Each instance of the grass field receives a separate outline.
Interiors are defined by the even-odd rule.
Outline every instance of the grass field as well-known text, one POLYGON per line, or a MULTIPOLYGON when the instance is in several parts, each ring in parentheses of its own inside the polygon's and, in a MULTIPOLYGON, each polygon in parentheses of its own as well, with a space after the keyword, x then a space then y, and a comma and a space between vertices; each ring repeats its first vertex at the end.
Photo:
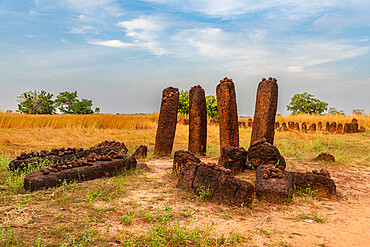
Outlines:
MULTIPOLYGON (((152 153, 154 148, 157 114, 139 115, 106 115, 102 114, 87 116, 30 116, 12 113, 0 113, 0 246, 205 246, 344 246, 361 242, 369 236, 369 202, 370 132, 370 116, 356 116, 360 124, 367 128, 367 132, 347 135, 315 133, 278 132, 275 136, 275 143, 287 161, 287 169, 291 171, 302 171, 326 167, 330 171, 338 189, 339 200, 329 200, 317 197, 313 191, 296 195, 291 204, 276 205, 255 201, 252 206, 231 208, 212 204, 186 192, 175 189, 177 179, 171 175, 172 159, 154 157, 152 153), (105 140, 114 140, 124 142, 131 153, 140 145, 148 145, 149 155, 145 161, 152 170, 147 173, 136 172, 124 173, 112 178, 104 178, 82 183, 64 185, 58 188, 28 193, 22 190, 24 174, 8 172, 8 162, 22 151, 34 151, 59 147, 88 147, 105 140), (334 164, 317 163, 312 161, 321 151, 333 154, 337 160, 334 164), (316 223, 310 225, 306 220, 311 220, 316 223)), ((297 116, 277 116, 279 123, 290 121, 312 123, 331 121, 346 123, 351 121, 352 116, 321 116, 299 115, 297 116)), ((208 139, 207 156, 203 160, 216 163, 219 154, 219 136, 218 127, 208 126, 208 139)), ((187 149, 188 135, 188 126, 177 125, 174 150, 187 149)), ((240 145, 248 149, 252 129, 240 129, 240 145)), ((253 170, 242 174, 243 178, 254 183, 253 170)))

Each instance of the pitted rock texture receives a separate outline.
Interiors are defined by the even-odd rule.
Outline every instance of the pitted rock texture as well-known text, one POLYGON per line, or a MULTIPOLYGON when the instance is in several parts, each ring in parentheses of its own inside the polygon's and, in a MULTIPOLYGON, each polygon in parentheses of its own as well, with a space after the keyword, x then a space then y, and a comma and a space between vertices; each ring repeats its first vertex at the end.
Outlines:
POLYGON ((281 203, 291 201, 293 192, 292 175, 286 171, 282 172, 282 178, 277 177, 273 177, 265 178, 263 177, 265 173, 264 170, 269 168, 269 166, 259 166, 256 171, 256 185, 255 183, 256 197, 261 201, 274 202, 281 203))
POLYGON ((164 89, 162 94, 162 98, 157 130, 156 135, 156 139, 154 151, 155 154, 163 156, 170 155, 172 151, 176 128, 177 120, 178 107, 179 97, 179 91, 177 88, 169 87, 164 89))
POLYGON ((336 131, 336 122, 332 122, 329 127, 329 128, 328 132, 331 133, 335 133, 336 131))
POLYGON ((188 148, 189 152, 193 153, 200 156, 204 156, 206 154, 207 138, 207 114, 205 93, 204 89, 199 85, 191 88, 189 94, 189 137, 188 148))
POLYGON ((252 127, 253 125, 253 121, 250 117, 247 121, 247 127, 252 127))
POLYGON ((194 193, 199 196, 202 195, 206 199, 216 203, 231 206, 235 206, 248 205, 253 201, 254 191, 253 185, 243 180, 234 177, 230 174, 230 170, 216 164, 194 163, 190 162, 185 165, 184 169, 180 174, 178 182, 176 187, 194 193))
POLYGON ((317 131, 321 131, 322 129, 322 122, 318 122, 317 127, 317 131))
POLYGON ((327 122, 326 123, 325 131, 329 131, 330 124, 331 123, 327 122))
POLYGON ((245 122, 241 121, 238 122, 239 128, 247 128, 247 126, 245 122))
POLYGON ((359 131, 360 132, 365 132, 366 130, 364 126, 360 126, 359 131))
POLYGON ((243 172, 246 167, 247 155, 247 151, 243 148, 234 147, 228 146, 224 146, 221 150, 221 156, 219 157, 218 164, 226 168, 231 170, 232 174, 237 174, 243 172))
POLYGON ((189 119, 184 118, 180 118, 177 122, 177 124, 182 125, 189 125, 189 119))
POLYGON ((343 124, 342 123, 338 123, 337 129, 336 130, 336 134, 342 134, 343 132, 343 124))
POLYGON ((264 77, 258 86, 256 98, 255 111, 252 130, 251 139, 251 144, 260 139, 265 138, 268 143, 273 144, 274 140, 274 129, 275 119, 278 101, 278 88, 277 79, 270 77, 267 81, 264 77))
POLYGON ((280 123, 278 122, 279 121, 275 122, 275 129, 278 129, 280 127, 280 123))
POLYGON ((344 125, 343 134, 352 133, 352 128, 350 124, 349 123, 345 123, 344 125))
POLYGON ((143 145, 142 145, 140 147, 136 149, 136 150, 132 155, 135 159, 139 159, 140 158, 145 159, 147 157, 147 153, 148 149, 147 146, 143 145))
POLYGON ((59 169, 43 169, 29 174, 25 177, 24 182, 24 186, 26 190, 32 191, 42 189, 46 189, 52 187, 56 187, 60 185, 65 181, 69 183, 77 181, 83 181, 90 180, 98 178, 105 176, 110 176, 114 175, 119 172, 124 170, 135 169, 136 167, 136 159, 128 155, 124 155, 122 159, 116 159, 108 161, 97 161, 89 162, 85 165, 81 166, 73 166, 69 167, 64 165, 59 169))
POLYGON ((238 119, 236 97, 235 88, 232 80, 226 77, 220 81, 216 88, 217 102, 219 117, 220 139, 220 149, 226 145, 235 147, 239 147, 239 136, 238 119))
POLYGON ((283 170, 280 169, 275 167, 274 165, 267 165, 265 169, 263 169, 263 177, 264 179, 273 178, 278 178, 280 179, 284 177, 283 170))
POLYGON ((40 152, 32 152, 27 154, 23 152, 14 160, 9 163, 9 170, 22 170, 26 168, 30 165, 37 164, 41 161, 46 160, 55 163, 59 162, 59 163, 72 160, 78 158, 86 157, 91 153, 96 153, 98 154, 107 152, 110 150, 114 150, 121 153, 125 154, 127 153, 127 149, 123 142, 108 141, 104 141, 96 145, 96 147, 91 147, 85 150, 82 148, 67 148, 53 149, 49 151, 45 150, 41 150, 40 152))
POLYGON ((306 122, 302 122, 301 127, 302 132, 307 132, 307 127, 306 122))
POLYGON ((335 157, 333 155, 326 153, 320 153, 319 156, 314 159, 316 161, 332 162, 335 162, 335 157))
POLYGON ((273 165, 280 169, 284 171, 286 166, 285 159, 281 155, 278 149, 273 145, 269 143, 268 143, 264 138, 258 141, 257 141, 250 146, 248 150, 247 155, 248 160, 254 168, 256 168, 262 165, 262 166, 267 165, 273 165))
POLYGON ((174 153, 173 168, 173 173, 176 175, 178 175, 183 171, 184 167, 188 162, 199 163, 202 161, 198 158, 192 153, 187 151, 179 150, 174 153))
POLYGON ((353 125, 353 133, 358 133, 359 131, 359 126, 357 122, 354 122, 353 125))
POLYGON ((324 175, 315 174, 307 173, 291 172, 293 184, 295 189, 304 190, 304 191, 308 189, 312 190, 313 191, 317 191, 320 196, 327 197, 331 197, 336 196, 336 186, 333 180, 328 177, 324 175))

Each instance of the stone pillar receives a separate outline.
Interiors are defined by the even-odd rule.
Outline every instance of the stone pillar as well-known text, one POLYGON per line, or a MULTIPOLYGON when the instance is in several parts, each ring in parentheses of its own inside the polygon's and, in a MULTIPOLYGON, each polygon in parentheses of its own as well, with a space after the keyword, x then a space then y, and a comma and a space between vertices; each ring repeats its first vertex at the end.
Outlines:
POLYGON ((239 147, 239 137, 238 118, 237 109, 236 96, 234 84, 231 79, 226 77, 220 81, 216 88, 217 101, 219 117, 220 139, 220 148, 226 145, 234 147, 239 147))
POLYGON ((326 123, 325 131, 329 131, 330 124, 331 123, 327 122, 326 123))
POLYGON ((302 132, 306 132, 307 130, 307 126, 305 122, 304 121, 301 125, 301 128, 302 132))
POLYGON ((274 130, 275 118, 277 109, 278 97, 278 85, 276 79, 270 77, 267 81, 264 77, 258 86, 256 98, 255 112, 254 116, 252 132, 251 137, 251 144, 263 138, 265 138, 268 143, 273 144, 274 140, 274 130))
POLYGON ((160 155, 170 155, 172 151, 177 121, 178 106, 179 96, 179 91, 177 88, 169 87, 164 89, 162 95, 162 99, 160 111, 156 136, 156 141, 154 151, 155 154, 160 155))
POLYGON ((194 154, 202 156, 206 155, 207 133, 207 114, 205 93, 204 89, 199 85, 191 88, 189 94, 189 138, 188 151, 194 154))
POLYGON ((336 131, 336 122, 332 122, 329 126, 329 128, 328 132, 331 133, 335 133, 336 131))
POLYGON ((322 130, 322 122, 319 122, 317 126, 317 130, 320 131, 322 130))
POLYGON ((343 124, 342 123, 338 123, 337 127, 336 134, 342 134, 343 130, 343 124))
POLYGON ((352 129, 350 123, 345 123, 344 125, 343 134, 351 133, 352 131, 352 129))

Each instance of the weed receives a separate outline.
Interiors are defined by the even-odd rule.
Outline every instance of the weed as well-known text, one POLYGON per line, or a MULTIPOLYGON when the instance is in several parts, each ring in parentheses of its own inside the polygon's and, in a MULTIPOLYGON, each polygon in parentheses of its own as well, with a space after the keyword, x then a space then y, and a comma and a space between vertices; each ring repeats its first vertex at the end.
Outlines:
POLYGON ((136 214, 136 210, 132 208, 128 210, 127 211, 126 215, 123 216, 123 220, 122 218, 124 224, 127 225, 131 225, 133 220, 135 219, 136 214))
POLYGON ((200 186, 202 187, 197 188, 197 194, 199 199, 206 200, 210 193, 210 187, 209 185, 206 189, 205 186, 200 186))
POLYGON ((266 236, 266 237, 271 238, 271 234, 273 233, 273 228, 271 231, 267 231, 261 228, 259 228, 260 232, 266 236))
POLYGON ((295 219, 299 221, 302 220, 311 220, 318 223, 324 223, 325 221, 326 220, 322 218, 315 213, 310 216, 304 213, 300 213, 300 215, 299 213, 295 219))

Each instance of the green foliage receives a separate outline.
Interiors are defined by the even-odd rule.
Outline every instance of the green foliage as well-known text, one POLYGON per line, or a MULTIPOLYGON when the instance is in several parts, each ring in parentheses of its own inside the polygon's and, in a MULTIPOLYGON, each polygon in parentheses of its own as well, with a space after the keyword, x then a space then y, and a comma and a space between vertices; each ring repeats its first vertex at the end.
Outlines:
POLYGON ((292 111, 292 114, 306 113, 311 114, 321 114, 326 111, 328 107, 328 103, 321 101, 318 99, 314 98, 314 96, 306 92, 301 94, 296 94, 292 97, 291 101, 288 106, 287 104, 287 109, 288 111, 292 111))
POLYGON ((209 196, 210 192, 209 185, 206 189, 205 186, 201 186, 201 187, 197 189, 198 197, 203 200, 207 200, 205 199, 209 196))
POLYGON ((207 115, 212 118, 214 119, 218 119, 219 117, 218 113, 217 100, 216 96, 212 95, 208 95, 210 96, 206 96, 206 101, 207 115))
POLYGON ((179 97, 178 110, 179 113, 183 115, 185 115, 189 114, 189 93, 190 92, 181 90, 179 97))
POLYGON ((85 99, 79 100, 77 95, 77 91, 73 92, 69 92, 65 91, 60 93, 59 94, 54 102, 55 104, 61 112, 61 113, 66 114, 91 114, 93 113, 92 106, 92 100, 85 99))
POLYGON ((331 115, 340 115, 344 116, 345 115, 343 110, 338 110, 334 107, 330 107, 328 111, 328 114, 331 115))
POLYGON ((18 106, 18 110, 22 113, 31 114, 51 114, 55 112, 55 108, 53 104, 53 99, 52 101, 53 94, 48 93, 42 90, 40 92, 35 90, 33 91, 24 92, 24 93, 17 97, 17 101, 19 102, 18 106))

